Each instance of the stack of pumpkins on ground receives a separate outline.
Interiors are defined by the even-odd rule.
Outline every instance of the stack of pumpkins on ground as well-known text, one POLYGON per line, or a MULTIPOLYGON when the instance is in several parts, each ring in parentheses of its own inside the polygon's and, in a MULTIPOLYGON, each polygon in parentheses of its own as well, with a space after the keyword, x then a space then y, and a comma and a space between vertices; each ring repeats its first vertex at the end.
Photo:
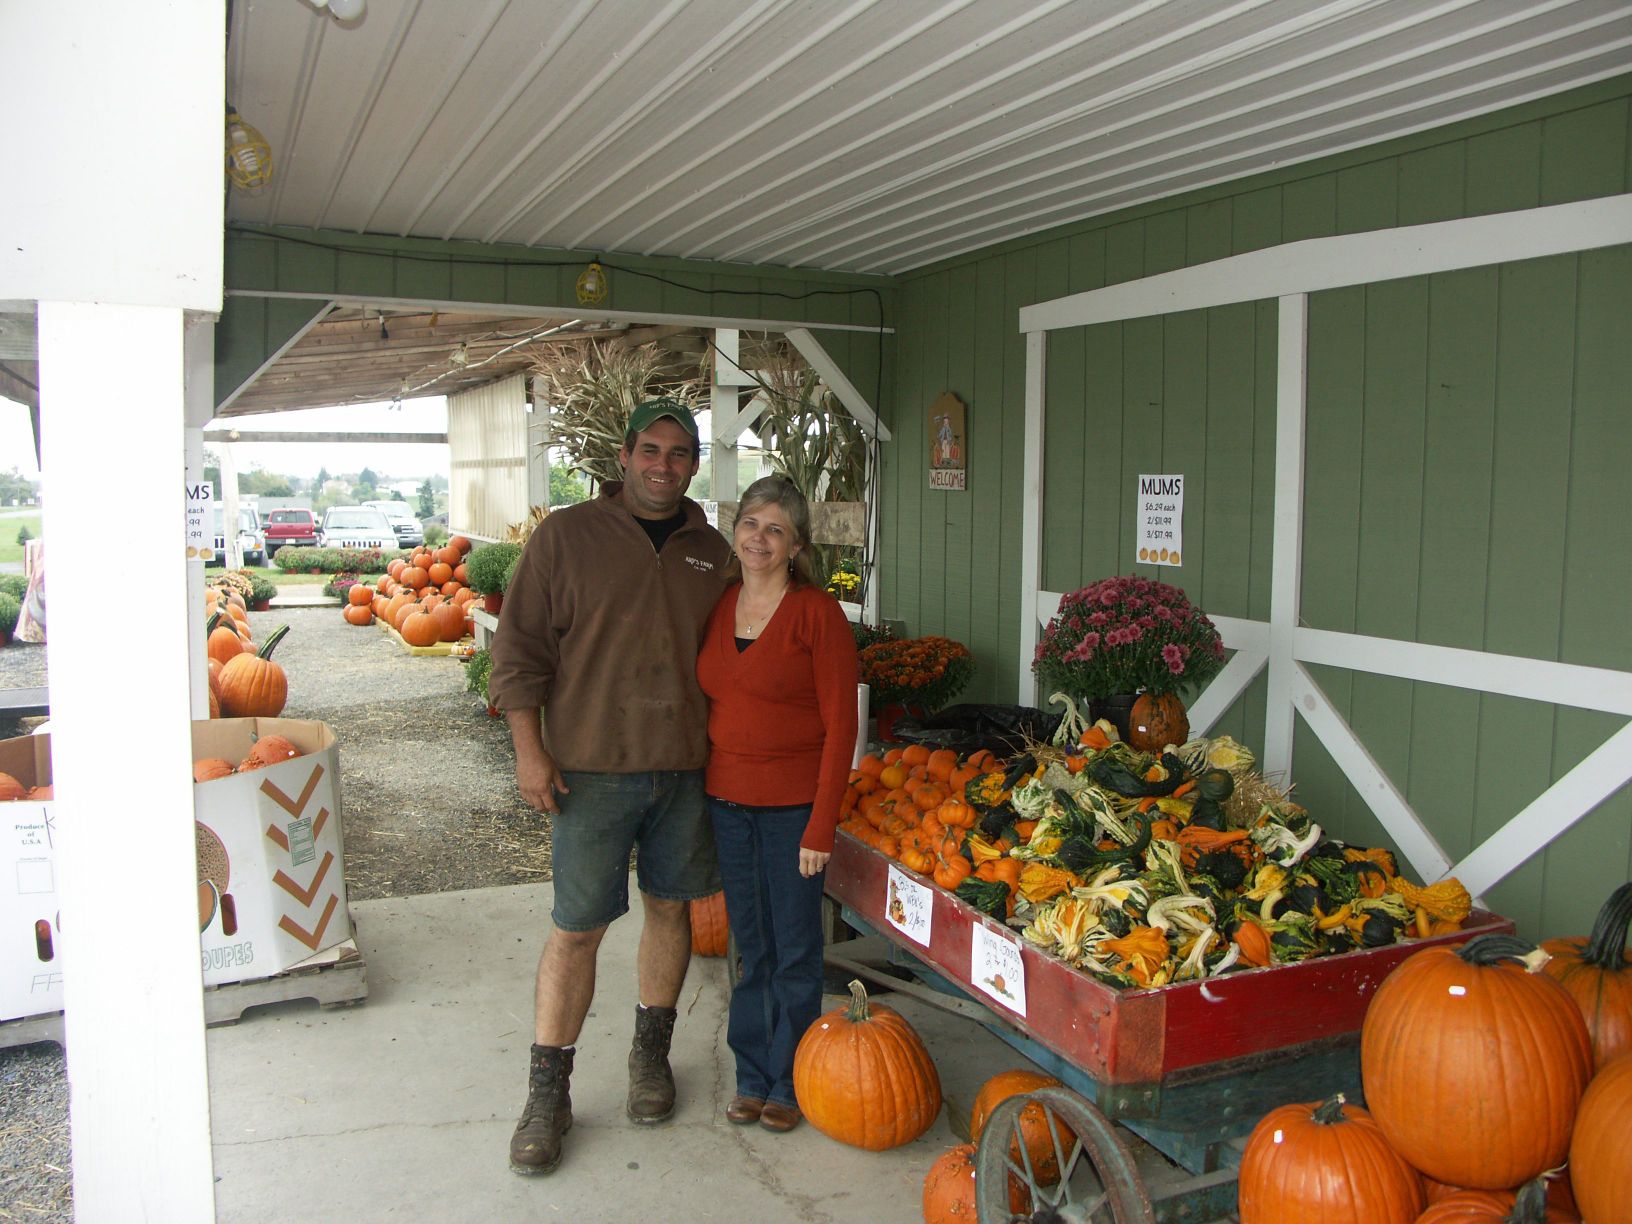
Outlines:
POLYGON ((1365 1109, 1335 1098, 1274 1109, 1257 1124, 1242 1155, 1238 1215, 1243 1224, 1359 1224, 1447 1224, 1478 1221, 1514 1224, 1625 1224, 1632 1219, 1632 958, 1625 952, 1632 915, 1632 883, 1618 888, 1600 912, 1590 936, 1545 941, 1539 949, 1512 936, 1482 935, 1462 946, 1425 948, 1403 961, 1383 982, 1369 1005, 1360 1038, 1365 1109))
POLYGON ((278 717, 287 700, 287 677, 282 666, 271 658, 274 649, 288 631, 288 625, 278 627, 258 649, 253 640, 243 598, 236 591, 208 587, 205 592, 210 717, 278 717))
POLYGON ((430 646, 442 642, 455 642, 474 632, 467 605, 478 597, 467 585, 464 559, 472 544, 466 537, 454 536, 442 549, 422 549, 405 558, 394 560, 373 588, 361 581, 348 589, 343 615, 348 623, 366 627, 377 618, 392 626, 409 646, 430 646))
POLYGON ((202 758, 195 760, 193 769, 195 783, 202 783, 238 773, 261 769, 304 755, 291 741, 281 735, 271 734, 259 737, 247 757, 235 764, 224 758, 202 758))

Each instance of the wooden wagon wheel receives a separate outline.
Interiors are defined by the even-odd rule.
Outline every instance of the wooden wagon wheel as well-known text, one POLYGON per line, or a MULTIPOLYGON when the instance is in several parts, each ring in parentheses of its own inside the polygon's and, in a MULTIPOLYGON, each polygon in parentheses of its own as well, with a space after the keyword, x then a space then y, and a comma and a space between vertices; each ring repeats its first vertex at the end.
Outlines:
POLYGON ((1049 1087, 1005 1099, 992 1111, 983 1130, 976 1158, 977 1211, 980 1224, 1007 1224, 1011 1221, 1045 1220, 1062 1224, 1154 1224, 1155 1214, 1130 1152, 1105 1115, 1078 1094, 1061 1087, 1049 1087), (1021 1113, 1031 1103, 1041 1107, 1060 1173, 1059 1180, 1048 1186, 1037 1176, 1021 1130, 1021 1113), (1012 1215, 1009 1181, 1011 1175, 1030 1193, 1031 1215, 1012 1215))

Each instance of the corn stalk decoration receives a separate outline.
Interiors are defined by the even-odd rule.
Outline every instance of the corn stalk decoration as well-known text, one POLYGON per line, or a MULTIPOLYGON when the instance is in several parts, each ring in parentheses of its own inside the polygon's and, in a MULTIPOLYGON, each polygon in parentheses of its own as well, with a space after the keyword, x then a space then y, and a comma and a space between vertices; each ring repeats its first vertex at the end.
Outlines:
MULTIPOLYGON (((773 469, 791 480, 813 502, 865 502, 870 444, 864 431, 810 367, 790 350, 778 345, 756 371, 748 371, 758 384, 766 405, 756 425, 773 469)), ((846 558, 859 562, 859 549, 813 543, 811 549, 818 580, 825 583, 846 558)))
POLYGON ((690 358, 679 358, 651 343, 633 346, 587 340, 534 344, 529 351, 532 371, 548 402, 549 446, 566 452, 569 467, 582 472, 597 484, 624 478, 619 458, 630 413, 641 402, 662 395, 671 395, 698 410, 707 395, 706 373, 690 358))

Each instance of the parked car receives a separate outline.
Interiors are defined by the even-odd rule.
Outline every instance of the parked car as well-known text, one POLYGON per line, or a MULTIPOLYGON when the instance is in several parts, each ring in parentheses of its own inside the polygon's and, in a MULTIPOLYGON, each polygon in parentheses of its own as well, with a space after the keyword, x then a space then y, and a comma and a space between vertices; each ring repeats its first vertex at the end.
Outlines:
POLYGON ((424 543, 423 526, 413 513, 408 502, 393 500, 372 500, 362 503, 366 507, 378 509, 387 517, 396 533, 397 545, 403 548, 418 547, 424 543))
POLYGON ((267 516, 264 532, 265 543, 268 556, 274 556, 278 548, 285 545, 298 546, 316 546, 318 537, 316 518, 310 509, 287 508, 271 510, 267 516))
POLYGON ((398 547, 398 537, 390 522, 380 510, 362 506, 330 507, 325 513, 319 536, 319 545, 326 547, 338 547, 392 549, 398 547))
MULTIPOLYGON (((266 546, 257 513, 252 507, 241 506, 238 511, 239 525, 238 540, 244 565, 264 565, 266 560, 266 546)), ((205 564, 226 564, 226 541, 223 528, 224 524, 225 507, 219 503, 214 506, 214 557, 205 564)))

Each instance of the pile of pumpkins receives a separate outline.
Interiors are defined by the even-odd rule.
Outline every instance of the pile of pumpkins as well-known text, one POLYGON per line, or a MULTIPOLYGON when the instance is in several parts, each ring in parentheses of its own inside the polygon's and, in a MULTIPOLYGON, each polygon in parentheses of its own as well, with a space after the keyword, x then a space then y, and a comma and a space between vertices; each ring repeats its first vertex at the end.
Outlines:
POLYGON ((1384 980, 1369 1005, 1360 1037, 1365 1108, 1334 1099, 1279 1107, 1258 1122, 1242 1155, 1238 1215, 1243 1224, 1363 1220, 1377 1224, 1446 1224, 1465 1221, 1518 1224, 1621 1224, 1632 1219, 1632 958, 1625 952, 1632 913, 1632 883, 1616 889, 1597 917, 1591 936, 1547 941, 1539 948, 1511 936, 1485 934, 1459 947, 1425 948, 1405 960, 1384 980))
POLYGON ((465 557, 473 545, 464 536, 454 536, 440 549, 420 549, 406 558, 395 559, 373 587, 362 581, 348 588, 343 614, 347 623, 364 627, 379 619, 392 627, 409 646, 430 646, 442 642, 456 642, 475 632, 468 605, 479 596, 466 585, 465 557))
POLYGON ((280 626, 257 648, 250 630, 247 608, 239 592, 209 586, 205 592, 210 717, 278 717, 287 702, 287 677, 281 664, 272 659, 273 650, 288 632, 288 625, 280 626))

